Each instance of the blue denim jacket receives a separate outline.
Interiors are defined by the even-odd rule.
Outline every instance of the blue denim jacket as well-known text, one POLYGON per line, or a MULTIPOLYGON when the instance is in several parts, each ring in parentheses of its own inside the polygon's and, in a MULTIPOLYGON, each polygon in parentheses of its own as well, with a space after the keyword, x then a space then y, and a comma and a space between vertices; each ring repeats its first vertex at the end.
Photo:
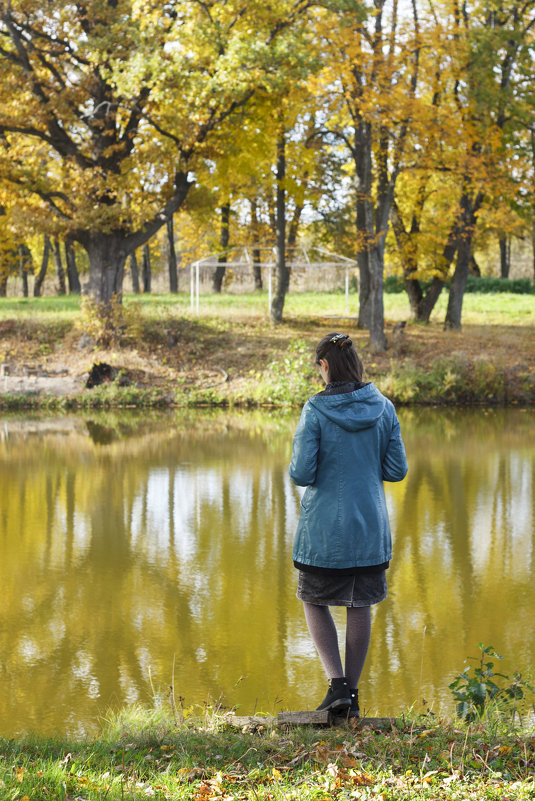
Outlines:
POLYGON ((330 395, 320 394, 312 397, 305 404, 294 436, 290 475, 295 484, 306 487, 301 503, 301 512, 294 543, 293 560, 302 564, 335 569, 382 564, 391 559, 391 535, 384 490, 383 481, 401 481, 407 473, 407 462, 399 424, 393 405, 370 383, 352 392, 330 395))

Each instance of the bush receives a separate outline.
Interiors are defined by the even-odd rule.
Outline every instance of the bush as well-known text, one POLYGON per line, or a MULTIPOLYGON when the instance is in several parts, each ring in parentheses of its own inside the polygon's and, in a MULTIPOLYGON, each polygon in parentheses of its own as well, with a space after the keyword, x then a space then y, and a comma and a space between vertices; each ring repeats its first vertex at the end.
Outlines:
MULTIPOLYGON (((488 277, 480 277, 469 274, 466 285, 465 292, 469 293, 492 294, 506 293, 519 294, 535 294, 535 282, 528 279, 511 279, 488 277)), ((396 276, 388 276, 384 281, 384 292, 390 294, 398 294, 403 292, 405 288, 403 278, 396 276)), ((431 282, 421 282, 424 292, 431 282)), ((450 280, 445 285, 447 290, 450 286, 450 280)))

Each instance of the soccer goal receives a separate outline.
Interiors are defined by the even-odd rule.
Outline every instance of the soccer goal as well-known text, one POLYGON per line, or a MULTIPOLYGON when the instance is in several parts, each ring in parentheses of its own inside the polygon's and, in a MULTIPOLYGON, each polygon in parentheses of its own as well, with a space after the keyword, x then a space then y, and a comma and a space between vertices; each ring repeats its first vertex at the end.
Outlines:
MULTIPOLYGON (((213 280, 216 268, 224 268, 225 274, 244 287, 244 292, 248 282, 253 282, 255 273, 262 276, 262 284, 267 283, 268 305, 268 314, 272 304, 273 283, 276 265, 276 248, 271 246, 245 245, 214 253, 190 264, 191 310, 199 313, 201 285, 213 280)), ((346 313, 349 313, 349 290, 350 274, 354 273, 357 262, 353 259, 331 252, 319 247, 308 248, 301 246, 286 249, 286 265, 290 272, 293 287, 305 286, 310 279, 314 280, 316 289, 320 280, 342 273, 344 284, 346 313)))

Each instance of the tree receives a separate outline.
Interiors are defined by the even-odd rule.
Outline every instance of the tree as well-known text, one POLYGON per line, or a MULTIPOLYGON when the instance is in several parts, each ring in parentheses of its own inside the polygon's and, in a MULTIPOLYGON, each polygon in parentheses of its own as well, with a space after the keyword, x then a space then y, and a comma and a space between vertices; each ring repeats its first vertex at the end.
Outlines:
POLYGON ((326 128, 332 137, 344 143, 353 162, 356 229, 356 252, 359 270, 359 325, 369 329, 371 348, 380 351, 385 349, 383 297, 384 251, 395 186, 401 167, 410 123, 414 110, 420 55, 419 22, 415 0, 411 3, 411 18, 400 20, 397 0, 374 0, 373 6, 365 16, 361 3, 343 2, 333 4, 338 7, 337 24, 332 25, 332 14, 318 16, 318 34, 324 43, 328 53, 322 75, 323 89, 321 104, 326 117, 326 128))
POLYGON ((0 3, 0 132, 4 140, 0 163, 5 178, 19 191, 19 205, 41 225, 81 243, 89 257, 89 289, 95 301, 106 309, 114 296, 121 296, 123 269, 127 256, 146 243, 184 203, 214 132, 221 131, 233 114, 247 103, 259 87, 268 92, 277 90, 283 66, 286 80, 296 68, 294 23, 308 7, 308 0, 279 0, 275 4, 214 0, 210 2, 141 3, 136 0, 88 0, 69 4, 52 0, 44 6, 40 0, 13 0, 0 3))
POLYGON ((459 3, 455 0, 447 0, 440 5, 434 3, 424 33, 421 92, 430 98, 427 113, 411 131, 411 156, 406 163, 393 204, 392 220, 400 262, 413 315, 416 319, 427 321, 455 262, 445 323, 446 327, 460 328, 463 298, 467 275, 473 264, 476 235, 481 239, 485 229, 494 226, 495 236, 518 232, 518 216, 514 210, 519 183, 519 151, 513 122, 522 78, 517 66, 529 44, 533 3, 459 3))

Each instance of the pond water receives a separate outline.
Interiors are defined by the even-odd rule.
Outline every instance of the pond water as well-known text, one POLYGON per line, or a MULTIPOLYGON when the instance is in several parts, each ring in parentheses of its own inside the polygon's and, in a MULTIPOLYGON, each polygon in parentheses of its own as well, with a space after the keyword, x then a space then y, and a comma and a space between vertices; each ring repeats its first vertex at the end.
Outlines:
MULTIPOLYGON (((325 680, 296 598, 291 546, 298 515, 300 491, 291 484, 287 470, 298 414, 224 412, 112 413, 79 417, 0 418, 0 735, 6 737, 23 732, 92 734, 106 710, 168 694, 170 685, 185 707, 211 701, 247 714, 314 708, 324 695, 325 680)), ((484 642, 506 657, 497 667, 505 673, 532 671, 535 644, 534 533, 535 465, 535 412, 531 410, 399 410, 409 463, 409 475, 403 483, 386 485, 394 540, 388 599, 374 609, 372 642, 360 689, 365 713, 391 716, 413 707, 418 711, 452 712, 453 703, 448 684, 484 642)))

